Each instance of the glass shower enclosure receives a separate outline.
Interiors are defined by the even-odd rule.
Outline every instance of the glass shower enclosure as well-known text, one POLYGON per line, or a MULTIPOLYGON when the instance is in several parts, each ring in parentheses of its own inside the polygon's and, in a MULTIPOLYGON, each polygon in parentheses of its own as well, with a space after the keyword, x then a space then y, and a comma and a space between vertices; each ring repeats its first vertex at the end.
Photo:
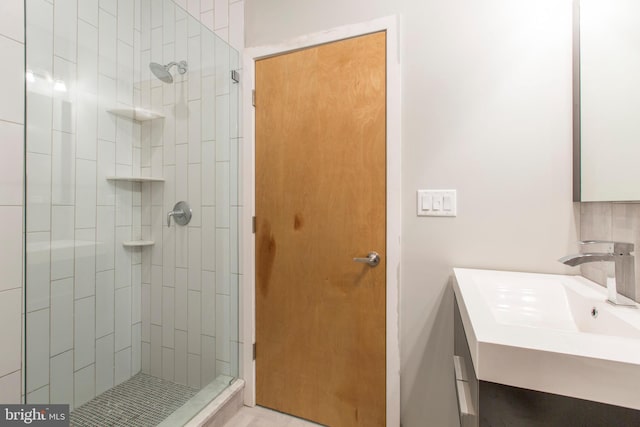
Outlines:
POLYGON ((25 398, 27 403, 69 403, 72 425, 160 425, 182 425, 238 376, 238 86, 230 74, 239 66, 238 53, 171 0, 26 0, 26 37, 27 125, 26 164, 25 398), (168 215, 181 200, 187 203, 193 216, 184 226, 180 210, 168 215))

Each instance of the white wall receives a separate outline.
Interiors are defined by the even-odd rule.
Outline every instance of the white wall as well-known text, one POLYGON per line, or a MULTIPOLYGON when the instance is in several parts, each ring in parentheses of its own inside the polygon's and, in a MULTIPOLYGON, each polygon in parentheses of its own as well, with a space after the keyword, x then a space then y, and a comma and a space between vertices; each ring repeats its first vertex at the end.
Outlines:
POLYGON ((392 14, 399 14, 403 88, 402 207, 401 316, 402 422, 405 427, 458 425, 452 377, 452 294, 448 285, 452 267, 457 266, 564 273, 571 272, 555 260, 575 249, 579 211, 572 205, 571 180, 571 0, 543 0, 536 2, 505 0, 470 1, 380 0, 365 3, 354 0, 331 0, 308 2, 289 0, 245 0, 245 34, 247 47, 276 43, 296 36, 392 14), (458 217, 454 219, 415 217, 415 191, 419 188, 454 188, 458 190, 458 217))

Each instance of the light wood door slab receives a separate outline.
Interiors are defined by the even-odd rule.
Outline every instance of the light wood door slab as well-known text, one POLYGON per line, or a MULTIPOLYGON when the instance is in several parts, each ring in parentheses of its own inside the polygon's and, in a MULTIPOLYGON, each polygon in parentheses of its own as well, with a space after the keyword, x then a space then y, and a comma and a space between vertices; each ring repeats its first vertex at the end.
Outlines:
POLYGON ((330 426, 384 426, 386 412, 385 365, 386 317, 386 33, 380 32, 259 60, 256 64, 256 386, 257 404, 330 426), (353 257, 366 257, 371 250, 380 253, 381 263, 375 267, 353 261, 353 257))

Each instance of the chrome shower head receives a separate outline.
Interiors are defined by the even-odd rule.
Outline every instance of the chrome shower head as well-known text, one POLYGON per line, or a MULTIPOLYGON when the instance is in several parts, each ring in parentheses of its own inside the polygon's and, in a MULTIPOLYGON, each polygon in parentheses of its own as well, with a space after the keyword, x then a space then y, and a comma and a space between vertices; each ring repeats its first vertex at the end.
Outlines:
POLYGON ((178 62, 170 62, 169 64, 163 65, 153 62, 149 63, 149 67, 152 73, 160 80, 166 83, 173 83, 173 77, 169 71, 172 66, 176 66, 180 75, 185 74, 188 70, 188 65, 186 61, 182 61, 178 62))
POLYGON ((166 83, 173 83, 173 77, 169 72, 166 66, 153 62, 149 64, 149 66, 151 71, 157 78, 166 83))

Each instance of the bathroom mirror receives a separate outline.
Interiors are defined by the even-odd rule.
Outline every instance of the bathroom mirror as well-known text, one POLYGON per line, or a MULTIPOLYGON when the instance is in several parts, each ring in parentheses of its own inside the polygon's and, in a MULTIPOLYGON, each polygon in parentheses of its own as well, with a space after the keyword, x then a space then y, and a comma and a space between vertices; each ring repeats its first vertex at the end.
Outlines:
POLYGON ((640 24, 640 0, 575 0, 574 43, 574 201, 640 201, 640 24))

